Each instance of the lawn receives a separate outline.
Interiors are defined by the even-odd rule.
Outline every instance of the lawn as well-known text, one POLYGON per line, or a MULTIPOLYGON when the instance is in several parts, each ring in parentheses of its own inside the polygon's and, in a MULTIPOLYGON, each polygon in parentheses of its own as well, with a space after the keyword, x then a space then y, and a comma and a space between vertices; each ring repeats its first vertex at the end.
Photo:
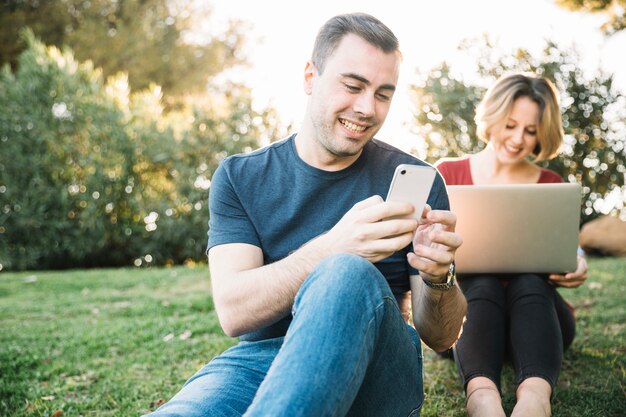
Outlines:
MULTIPOLYGON (((207 267, 203 266, 142 269, 112 269, 41 272, 0 273, 0 416, 137 416, 149 411, 171 396, 189 376, 211 358, 236 342, 222 334, 212 305, 207 267)), ((566 355, 553 403, 553 416, 623 416, 626 409, 626 276, 626 258, 590 259, 591 275, 585 286, 576 290, 563 290, 564 295, 576 306, 578 321, 578 336, 566 355)), ((421 416, 463 416, 464 399, 452 361, 441 359, 427 349, 425 367, 426 403, 421 416)), ((513 402, 513 377, 510 368, 506 368, 503 380, 506 406, 509 410, 513 402)))

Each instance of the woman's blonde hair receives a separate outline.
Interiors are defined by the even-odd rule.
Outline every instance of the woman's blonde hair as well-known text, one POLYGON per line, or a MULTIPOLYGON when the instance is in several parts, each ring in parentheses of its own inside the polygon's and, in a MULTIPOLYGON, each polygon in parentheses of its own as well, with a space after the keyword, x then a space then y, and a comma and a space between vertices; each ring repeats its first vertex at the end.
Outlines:
POLYGON ((477 108, 475 119, 477 127, 477 135, 481 140, 488 142, 492 128, 506 119, 510 113, 515 100, 521 97, 528 97, 539 105, 539 119, 537 123, 537 146, 533 152, 536 161, 553 159, 559 153, 563 140, 563 131, 560 112, 558 91, 552 82, 546 79, 530 73, 516 73, 500 77, 489 89, 477 108))

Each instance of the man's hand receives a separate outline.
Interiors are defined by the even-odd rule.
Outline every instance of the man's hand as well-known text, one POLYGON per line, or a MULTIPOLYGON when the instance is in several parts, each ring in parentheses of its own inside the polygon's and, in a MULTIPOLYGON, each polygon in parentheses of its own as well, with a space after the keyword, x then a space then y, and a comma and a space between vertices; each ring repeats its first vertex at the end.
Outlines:
POLYGON ((374 196, 355 204, 332 229, 309 242, 279 261, 264 266, 262 249, 252 245, 239 243, 214 246, 209 252, 209 262, 214 301, 223 330, 230 336, 236 336, 264 327, 289 314, 295 296, 302 283, 320 261, 331 255, 341 253, 352 253, 374 262, 385 258, 410 244, 418 222, 413 219, 384 220, 389 217, 406 215, 413 212, 413 208, 409 203, 384 202, 380 196, 374 196))
POLYGON ((362 257, 372 262, 376 262, 385 258, 410 244, 418 224, 414 219, 389 219, 390 217, 403 216, 412 213, 414 209, 411 204, 402 202, 386 202, 379 196, 372 196, 354 205, 329 232, 321 236, 318 243, 322 243, 333 253, 351 253, 362 257))
POLYGON ((428 205, 424 210, 421 220, 413 241, 414 252, 407 255, 410 265, 420 271, 418 276, 411 276, 413 322, 423 341, 431 348, 440 352, 450 348, 458 338, 467 312, 467 303, 459 287, 455 285, 448 290, 443 291, 430 288, 425 284, 425 280, 437 283, 445 281, 450 265, 454 259, 455 252, 462 243, 461 235, 455 233, 456 217, 451 211, 432 210, 428 205))
POLYGON ((451 264, 453 261, 455 252, 462 243, 462 239, 460 235, 455 233, 456 219, 456 215, 449 211, 439 210, 433 210, 427 205, 424 210, 420 223, 413 239, 414 253, 408 253, 408 260, 410 265, 420 271, 420 276, 424 279, 434 282, 443 282, 451 264))

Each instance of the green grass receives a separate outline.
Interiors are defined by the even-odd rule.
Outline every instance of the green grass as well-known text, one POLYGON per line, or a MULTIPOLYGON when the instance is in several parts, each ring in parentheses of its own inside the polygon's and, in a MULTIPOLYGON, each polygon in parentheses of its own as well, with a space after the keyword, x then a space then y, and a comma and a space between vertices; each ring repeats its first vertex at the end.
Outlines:
MULTIPOLYGON (((611 417, 626 416, 626 258, 589 258, 590 277, 583 286, 577 289, 560 289, 561 294, 576 307, 577 333, 572 346, 565 354, 560 377, 555 390, 552 406, 553 417, 611 417)), ((433 351, 427 351, 425 368, 426 402, 423 416, 459 417, 464 415, 464 396, 452 360, 440 359, 433 351)), ((502 373, 503 402, 508 415, 515 404, 515 387, 513 371, 509 363, 502 373)))
MULTIPOLYGON (((0 416, 59 416, 62 409, 63 416, 136 416, 151 410, 175 393, 184 381, 206 362, 236 342, 222 334, 210 299, 210 285, 206 266, 153 269, 114 269, 8 273, 0 273, 0 416)), ((553 416, 622 416, 626 407, 625 391, 626 259, 590 259, 591 274, 587 284, 580 289, 562 291, 577 308, 578 332, 576 340, 566 355, 553 403, 553 416)), ((426 402, 422 416, 463 416, 464 399, 453 362, 439 358, 427 349, 425 366, 426 402)), ((509 411, 513 403, 513 374, 508 366, 503 375, 504 402, 509 411)))

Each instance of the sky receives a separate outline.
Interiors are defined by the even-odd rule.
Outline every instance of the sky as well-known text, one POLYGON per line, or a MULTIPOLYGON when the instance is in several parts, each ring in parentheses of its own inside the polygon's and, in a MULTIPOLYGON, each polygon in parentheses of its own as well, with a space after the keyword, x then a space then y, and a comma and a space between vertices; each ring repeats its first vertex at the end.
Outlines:
POLYGON ((259 109, 269 106, 276 107, 284 123, 293 123, 296 132, 304 113, 306 101, 302 86, 304 65, 309 58, 318 29, 328 19, 337 14, 357 11, 372 14, 388 26, 398 37, 404 58, 397 90, 386 122, 377 137, 409 151, 419 139, 411 135, 406 124, 411 118, 412 109, 408 94, 408 86, 417 82, 416 69, 424 73, 446 60, 452 66, 452 70, 463 79, 470 80, 475 76, 475 67, 467 55, 456 49, 462 40, 481 37, 485 34, 503 48, 509 49, 525 48, 538 57, 547 39, 553 40, 564 47, 575 46, 581 57, 580 67, 590 74, 599 68, 614 74, 616 85, 626 93, 626 30, 608 39, 597 29, 604 20, 603 16, 572 12, 557 7, 552 0, 527 0, 523 1, 503 0, 433 0, 429 1, 385 0, 319 0, 311 2, 292 0, 213 0, 211 4, 214 11, 211 24, 217 34, 232 19, 242 20, 250 24, 248 48, 245 52, 251 64, 249 68, 229 73, 230 78, 244 82, 252 88, 255 106, 259 109))

